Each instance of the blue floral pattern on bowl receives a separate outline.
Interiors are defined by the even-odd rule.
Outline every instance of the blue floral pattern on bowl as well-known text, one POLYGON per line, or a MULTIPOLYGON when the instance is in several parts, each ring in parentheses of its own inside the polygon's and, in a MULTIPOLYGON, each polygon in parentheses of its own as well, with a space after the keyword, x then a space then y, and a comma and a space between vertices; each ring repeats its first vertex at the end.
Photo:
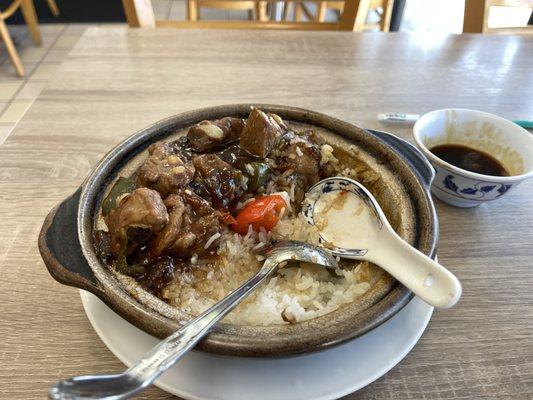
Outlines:
POLYGON ((455 193, 466 199, 483 199, 487 197, 494 199, 499 197, 504 194, 513 186, 509 184, 503 184, 497 183, 491 184, 481 181, 476 182, 473 186, 460 188, 455 180, 457 177, 451 174, 447 174, 444 178, 442 182, 443 187, 454 193, 455 193))

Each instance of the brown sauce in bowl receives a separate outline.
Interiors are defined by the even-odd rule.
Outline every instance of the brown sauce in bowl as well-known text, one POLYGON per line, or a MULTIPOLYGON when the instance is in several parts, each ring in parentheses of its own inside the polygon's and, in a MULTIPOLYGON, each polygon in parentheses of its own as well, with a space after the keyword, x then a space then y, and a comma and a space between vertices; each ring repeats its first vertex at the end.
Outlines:
POLYGON ((432 147, 430 150, 435 156, 459 168, 480 174, 494 176, 509 176, 510 174, 500 162, 488 153, 462 145, 448 144, 432 147))

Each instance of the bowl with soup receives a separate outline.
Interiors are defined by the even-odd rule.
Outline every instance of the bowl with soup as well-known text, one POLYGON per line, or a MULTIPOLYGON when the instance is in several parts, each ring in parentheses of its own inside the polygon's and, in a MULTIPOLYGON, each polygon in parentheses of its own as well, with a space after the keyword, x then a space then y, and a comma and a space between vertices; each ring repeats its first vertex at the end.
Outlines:
POLYGON ((413 130, 416 144, 432 164, 436 171, 436 177, 432 185, 432 192, 434 196, 451 205, 464 208, 477 206, 485 202, 498 199, 512 190, 521 182, 533 176, 533 135, 513 122, 492 114, 468 109, 443 109, 430 112, 422 116, 415 124, 413 130))

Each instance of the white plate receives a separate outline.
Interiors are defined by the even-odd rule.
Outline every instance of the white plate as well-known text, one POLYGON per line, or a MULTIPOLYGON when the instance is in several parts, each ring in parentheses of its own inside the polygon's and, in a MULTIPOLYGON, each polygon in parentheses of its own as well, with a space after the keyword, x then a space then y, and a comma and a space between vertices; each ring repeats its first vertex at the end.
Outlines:
MULTIPOLYGON (((365 386, 382 376, 402 360, 415 345, 424 331, 434 309, 418 298, 414 298, 410 303, 390 320, 368 333, 346 344, 318 353, 282 359, 265 359, 218 356, 192 351, 154 383, 162 389, 185 399, 253 400, 305 400, 334 399, 344 396, 365 386)), ((125 364, 129 367, 159 341, 155 338, 135 327, 116 314, 95 296, 87 292, 80 291, 84 308, 93 327, 108 348, 125 364)), ((119 371, 85 371, 89 373, 103 373, 119 371)))

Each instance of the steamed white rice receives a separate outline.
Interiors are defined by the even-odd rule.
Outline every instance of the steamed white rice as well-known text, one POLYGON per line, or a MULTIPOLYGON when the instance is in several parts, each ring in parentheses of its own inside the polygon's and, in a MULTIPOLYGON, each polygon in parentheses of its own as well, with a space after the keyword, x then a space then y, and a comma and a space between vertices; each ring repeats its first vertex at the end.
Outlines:
MULTIPOLYGON (((277 273, 225 318, 226 322, 238 325, 266 325, 294 323, 314 318, 331 312, 363 295, 369 289, 371 276, 369 263, 363 262, 350 262, 333 271, 310 264, 302 263, 278 269, 277 273)), ((247 235, 242 236, 229 230, 214 238, 210 245, 218 240, 218 252, 219 258, 206 265, 196 258, 196 265, 189 271, 182 271, 176 279, 162 291, 162 295, 170 304, 194 315, 198 315, 238 287, 258 271, 262 264, 262 257, 256 255, 255 250, 273 239, 286 239, 302 241, 318 245, 318 230, 306 222, 301 214, 295 215, 289 207, 284 212, 283 218, 276 226, 272 232, 261 231, 256 233, 250 229, 247 235)), ((323 145, 321 163, 337 163, 330 145, 323 145)), ((294 187, 288 187, 284 193, 279 193, 285 198, 294 198, 294 187)), ((280 188, 271 185, 266 189, 266 193, 279 192, 280 188)), ((360 171, 351 171, 347 176, 355 176, 360 171)))

